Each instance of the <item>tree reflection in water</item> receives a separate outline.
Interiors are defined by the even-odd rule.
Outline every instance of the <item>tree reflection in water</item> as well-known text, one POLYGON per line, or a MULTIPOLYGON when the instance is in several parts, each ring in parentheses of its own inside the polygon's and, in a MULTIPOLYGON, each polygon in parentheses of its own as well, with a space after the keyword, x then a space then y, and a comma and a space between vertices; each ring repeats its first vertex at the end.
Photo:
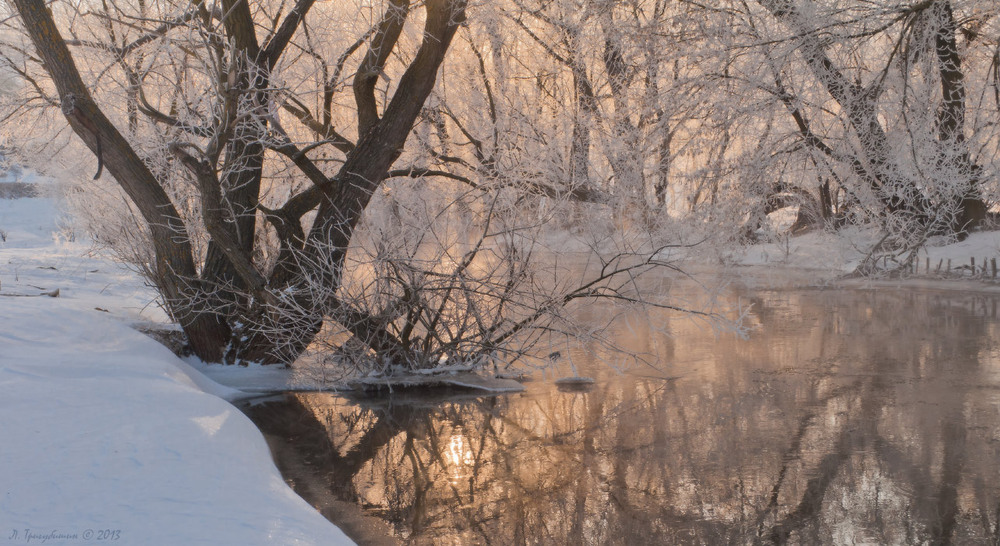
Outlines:
MULTIPOLYGON (((714 336, 674 317, 652 317, 658 328, 633 324, 620 334, 659 354, 658 369, 638 368, 621 376, 593 364, 585 371, 598 377, 595 387, 587 392, 561 392, 547 380, 532 381, 524 394, 491 398, 439 398, 399 393, 385 400, 354 400, 331 394, 295 394, 245 409, 271 439, 280 467, 305 498, 323 509, 325 495, 349 501, 388 522, 394 539, 419 544, 850 544, 997 544, 1000 539, 1000 362, 995 297, 903 292, 803 291, 754 294, 753 319, 761 325, 747 341, 714 336)), ((585 346, 575 355, 577 366, 592 355, 585 346)), ((339 523, 338 509, 327 508, 327 515, 339 523)))

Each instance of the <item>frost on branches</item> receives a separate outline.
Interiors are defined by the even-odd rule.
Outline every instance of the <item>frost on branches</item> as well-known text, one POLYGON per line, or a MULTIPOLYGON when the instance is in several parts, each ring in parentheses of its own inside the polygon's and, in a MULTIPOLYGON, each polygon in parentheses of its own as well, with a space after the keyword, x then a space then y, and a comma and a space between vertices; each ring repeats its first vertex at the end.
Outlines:
POLYGON ((664 269, 659 248, 704 239, 713 244, 742 244, 777 236, 770 218, 778 211, 795 211, 791 231, 863 226, 881 233, 858 271, 869 274, 908 265, 930 236, 963 237, 988 221, 996 196, 996 148, 1000 94, 995 53, 1000 29, 987 0, 855 3, 779 0, 738 3, 580 0, 281 2, 133 0, 94 4, 17 0, 0 23, 0 108, 20 158, 72 166, 79 191, 70 194, 99 237, 149 276, 200 358, 213 362, 291 362, 311 346, 337 358, 351 373, 396 367, 414 370, 456 365, 498 366, 543 355, 552 335, 580 335, 564 306, 587 299, 682 307, 642 289, 641 274, 664 269), (573 267, 561 255, 572 239, 588 241, 573 267))

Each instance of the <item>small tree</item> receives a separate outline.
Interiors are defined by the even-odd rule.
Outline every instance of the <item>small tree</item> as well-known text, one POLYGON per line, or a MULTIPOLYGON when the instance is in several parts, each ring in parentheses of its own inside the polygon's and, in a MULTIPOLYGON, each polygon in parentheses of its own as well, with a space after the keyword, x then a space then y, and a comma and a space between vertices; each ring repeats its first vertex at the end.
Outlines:
POLYGON ((732 324, 719 312, 681 308, 672 298, 676 296, 644 280, 649 272, 680 271, 665 258, 667 248, 654 246, 651 238, 615 235, 607 238, 569 239, 563 234, 554 237, 550 227, 565 208, 557 207, 544 211, 524 206, 525 197, 502 183, 492 189, 447 189, 448 184, 438 183, 439 191, 420 194, 411 186, 428 183, 420 180, 391 183, 369 208, 353 239, 343 279, 335 295, 322 279, 338 267, 329 261, 330 252, 315 253, 328 261, 311 263, 303 269, 316 273, 279 296, 270 315, 275 322, 262 327, 270 338, 283 339, 294 354, 300 331, 309 331, 314 322, 324 322, 328 330, 314 342, 315 357, 330 365, 324 369, 339 376, 374 372, 386 374, 488 369, 494 372, 551 365, 550 354, 571 340, 592 339, 614 349, 616 343, 602 337, 602 328, 575 320, 577 302, 610 304, 611 308, 645 307, 678 311, 706 320, 713 328, 732 324), (299 308, 301 301, 322 301, 327 305, 299 308))

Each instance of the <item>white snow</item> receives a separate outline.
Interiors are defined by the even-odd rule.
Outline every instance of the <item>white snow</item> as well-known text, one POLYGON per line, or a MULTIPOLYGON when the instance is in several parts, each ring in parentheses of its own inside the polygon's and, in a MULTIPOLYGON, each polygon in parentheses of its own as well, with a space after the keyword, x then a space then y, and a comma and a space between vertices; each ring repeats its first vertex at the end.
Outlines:
POLYGON ((0 539, 12 544, 87 544, 106 543, 173 546, 182 544, 299 545, 351 544, 348 538, 289 488, 275 467, 263 437, 250 420, 223 398, 236 399, 245 393, 216 383, 154 341, 131 328, 130 323, 164 320, 163 313, 151 303, 154 294, 133 274, 104 258, 84 255, 90 247, 51 234, 61 232, 53 198, 0 200, 0 227, 8 239, 0 244, 0 294, 32 295, 59 287, 60 297, 0 297, 0 539))
POLYGON ((422 388, 447 387, 459 387, 489 393, 514 393, 524 391, 525 387, 519 382, 511 379, 488 377, 472 372, 454 372, 434 375, 422 374, 418 373, 387 377, 363 377, 352 380, 348 383, 352 388, 360 390, 400 389, 418 387, 422 388))
POLYGON ((247 366, 231 366, 212 364, 207 364, 194 357, 189 357, 185 362, 200 374, 218 383, 235 388, 244 393, 273 393, 277 391, 315 390, 321 386, 313 383, 305 383, 299 380, 299 375, 293 369, 270 365, 251 364, 247 366))
MULTIPOLYGON (((856 228, 845 228, 837 232, 815 231, 799 236, 781 237, 779 241, 743 247, 729 253, 724 260, 738 269, 747 268, 745 275, 768 285, 811 284, 826 284, 853 271, 865 257, 868 251, 877 241, 877 234, 856 228)), ((965 241, 959 242, 944 238, 933 238, 918 254, 918 270, 902 278, 835 280, 842 285, 873 287, 907 287, 946 290, 968 290, 986 292, 1000 291, 1000 272, 997 279, 993 279, 991 268, 984 275, 981 271, 985 261, 988 267, 994 258, 1000 263, 1000 231, 973 232, 965 241), (975 279, 968 269, 974 257, 977 273, 975 279), (947 271, 949 259, 952 269, 947 271)))

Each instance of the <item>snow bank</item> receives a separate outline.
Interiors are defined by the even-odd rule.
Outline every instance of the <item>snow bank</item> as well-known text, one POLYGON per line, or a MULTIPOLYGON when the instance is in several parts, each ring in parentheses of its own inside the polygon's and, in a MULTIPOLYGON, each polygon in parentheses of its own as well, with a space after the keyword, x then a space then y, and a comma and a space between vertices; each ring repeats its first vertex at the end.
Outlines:
POLYGON ((798 236, 782 236, 779 241, 751 245, 734 250, 726 259, 732 263, 744 266, 767 266, 774 269, 810 269, 838 274, 848 273, 854 270, 864 257, 867 249, 877 242, 877 234, 849 227, 835 233, 821 230, 814 231, 798 236))
POLYGON ((942 237, 932 238, 919 252, 917 258, 918 269, 902 278, 884 279, 840 279, 843 275, 853 272, 879 238, 876 232, 850 227, 837 232, 815 231, 799 236, 791 236, 777 241, 738 248, 727 255, 725 262, 734 268, 732 272, 750 285, 778 287, 792 285, 826 285, 834 282, 839 285, 865 288, 884 287, 904 287, 925 289, 997 292, 1000 276, 993 280, 991 268, 984 274, 982 268, 993 260, 1000 262, 1000 231, 975 232, 962 242, 942 237), (974 258, 977 271, 976 275, 972 276, 970 265, 974 258), (949 261, 952 269, 948 272, 949 261))
POLYGON ((123 544, 322 544, 351 543, 341 532, 287 487, 274 465, 262 435, 242 413, 225 401, 202 391, 188 373, 178 367, 179 360, 158 343, 96 312, 78 313, 55 298, 5 299, 0 317, 0 420, 4 437, 0 457, 0 536, 27 539, 27 533, 62 533, 79 539, 51 540, 45 544, 84 543, 110 528, 123 544))
POLYGON ((243 414, 219 396, 234 398, 242 393, 217 384, 179 360, 164 347, 129 327, 128 322, 154 320, 163 314, 149 304, 151 294, 134 275, 99 257, 80 257, 88 247, 52 238, 54 204, 48 199, 0 200, 0 227, 9 227, 7 244, 0 244, 0 294, 37 294, 40 289, 61 288, 60 298, 0 296, 0 541, 29 544, 248 545, 308 545, 351 544, 349 539, 290 489, 277 471, 261 433, 243 414))

